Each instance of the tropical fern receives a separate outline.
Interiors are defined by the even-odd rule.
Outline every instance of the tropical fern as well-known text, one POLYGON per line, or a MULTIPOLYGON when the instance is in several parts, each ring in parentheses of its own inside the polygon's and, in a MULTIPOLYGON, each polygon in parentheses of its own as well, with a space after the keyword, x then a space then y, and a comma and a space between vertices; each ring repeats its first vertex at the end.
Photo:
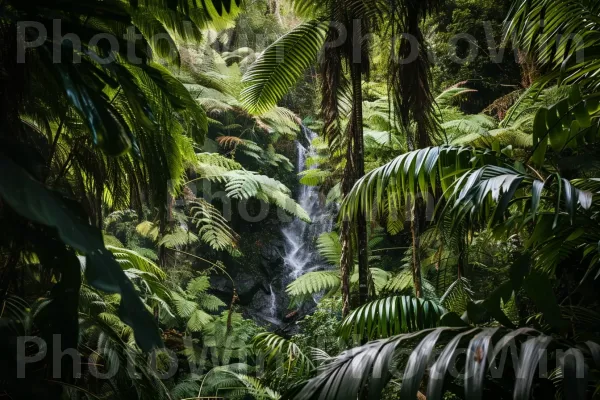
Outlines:
POLYGON ((238 236, 230 227, 228 222, 216 208, 209 203, 202 199, 197 199, 195 202, 191 203, 192 207, 190 211, 192 217, 192 221, 199 230, 198 235, 203 242, 209 244, 214 250, 227 250, 233 253, 238 246, 238 236))
POLYGON ((319 253, 330 265, 335 266, 339 266, 341 256, 342 248, 339 238, 339 233, 335 232, 327 232, 320 235, 317 240, 317 249, 319 253))
POLYGON ((114 256, 117 261, 121 264, 122 268, 126 270, 131 268, 152 274, 162 280, 166 279, 166 273, 159 268, 153 261, 145 257, 133 250, 107 245, 106 247, 114 256))
POLYGON ((339 272, 335 271, 312 271, 304 274, 288 285, 286 292, 291 297, 303 298, 325 291, 328 293, 332 293, 337 291, 341 284, 341 280, 339 272))
POLYGON ((265 332, 258 335, 253 339, 254 347, 258 354, 262 354, 265 358, 268 366, 275 365, 279 372, 283 373, 288 377, 303 377, 308 376, 315 370, 315 366, 310 357, 304 354, 298 345, 273 333, 265 332))
POLYGON ((194 234, 186 229, 180 227, 176 227, 172 233, 168 233, 161 237, 158 241, 158 246, 164 246, 170 248, 181 248, 198 242, 199 238, 194 234))
POLYGON ((318 186, 322 184, 326 181, 332 176, 332 172, 327 170, 323 170, 316 168, 303 171, 299 173, 300 179, 300 183, 304 185, 311 186, 318 186))

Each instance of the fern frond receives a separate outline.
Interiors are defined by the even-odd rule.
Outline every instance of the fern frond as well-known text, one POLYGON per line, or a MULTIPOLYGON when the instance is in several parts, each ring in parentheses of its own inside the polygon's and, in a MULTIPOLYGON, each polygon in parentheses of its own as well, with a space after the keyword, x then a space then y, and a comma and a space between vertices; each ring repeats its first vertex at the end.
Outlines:
POLYGON ((173 248, 179 248, 184 247, 191 244, 198 243, 199 239, 195 234, 179 227, 173 232, 165 235, 159 240, 158 245, 173 248))
MULTIPOLYGON (((244 144, 245 140, 236 136, 220 136, 216 138, 217 143, 222 147, 226 149, 234 149, 238 146, 244 144)), ((259 150, 261 150, 260 147, 259 150)))
POLYGON ((268 332, 264 332, 257 335, 253 340, 254 347, 257 352, 265 357, 267 364, 271 366, 275 364, 276 369, 281 371, 289 377, 293 376, 300 377, 308 376, 314 371, 315 367, 311 359, 303 353, 299 346, 292 342, 276 334, 268 332))
POLYGON ((119 264, 125 269, 133 268, 139 270, 153 274, 162 280, 166 279, 166 273, 157 265, 151 260, 132 250, 107 245, 106 248, 112 253, 119 264))
POLYGON ((317 240, 317 249, 319 253, 330 265, 335 266, 339 266, 340 261, 341 257, 342 247, 340 241, 338 232, 333 231, 333 232, 324 233, 319 236, 317 240))
POLYGON ((318 186, 326 182, 332 175, 331 171, 314 168, 315 169, 310 169, 303 171, 298 174, 300 177, 300 183, 304 185, 311 186, 318 186))
POLYGON ((209 245, 216 250, 235 250, 238 246, 238 236, 230 227, 228 222, 216 208, 206 201, 201 199, 198 199, 191 204, 195 205, 191 208, 192 220, 199 230, 199 235, 201 240, 209 245))
POLYGON ((143 221, 143 222, 138 225, 137 224, 136 230, 139 234, 152 240, 152 241, 156 241, 158 239, 159 233, 159 228, 153 223, 149 221, 143 221))
POLYGON ((287 286, 286 293, 292 297, 301 298, 326 291, 330 293, 335 291, 340 287, 341 283, 339 272, 325 271, 312 271, 314 272, 309 272, 301 276, 287 286))

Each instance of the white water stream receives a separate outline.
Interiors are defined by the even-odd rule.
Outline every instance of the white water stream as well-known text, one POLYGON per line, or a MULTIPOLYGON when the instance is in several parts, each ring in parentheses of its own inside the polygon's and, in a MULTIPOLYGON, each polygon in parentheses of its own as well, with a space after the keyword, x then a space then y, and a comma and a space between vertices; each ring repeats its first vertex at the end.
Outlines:
MULTIPOLYGON (((331 231, 333 223, 332 217, 326 210, 319 197, 318 187, 300 185, 297 201, 300 205, 310 216, 312 223, 307 223, 297 218, 281 230, 286 242, 284 259, 286 268, 289 272, 290 282, 307 272, 320 268, 319 262, 321 261, 316 250, 316 240, 322 233, 331 231)), ((307 128, 302 127, 303 132, 309 144, 307 149, 299 142, 297 142, 298 157, 297 161, 298 173, 305 170, 307 158, 315 155, 316 151, 310 144, 317 135, 307 128)))
MULTIPOLYGON (((285 240, 284 250, 285 252, 283 256, 287 278, 284 282, 285 286, 307 272, 325 267, 317 252, 316 241, 322 233, 331 231, 333 226, 333 218, 320 199, 318 187, 300 185, 296 200, 301 207, 307 212, 312 222, 307 223, 297 218, 282 228, 282 235, 285 240)), ((300 141, 296 141, 297 151, 297 173, 305 171, 307 158, 316 155, 316 150, 311 146, 312 140, 318 136, 308 128, 302 127, 302 131, 308 144, 308 148, 304 147, 300 141)), ((272 318, 277 318, 278 306, 277 295, 270 284, 270 293, 268 314, 272 318)))

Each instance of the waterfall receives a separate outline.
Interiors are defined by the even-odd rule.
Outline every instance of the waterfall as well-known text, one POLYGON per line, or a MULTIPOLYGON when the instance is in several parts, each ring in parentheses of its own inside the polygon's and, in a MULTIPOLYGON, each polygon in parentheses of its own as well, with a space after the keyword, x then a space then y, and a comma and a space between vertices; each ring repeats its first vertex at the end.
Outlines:
POLYGON ((271 283, 269 286, 270 291, 270 295, 269 312, 270 317, 275 318, 277 317, 277 300, 275 292, 271 283))
MULTIPOLYGON (((319 198, 319 192, 317 187, 301 185, 296 201, 310 216, 312 223, 307 223, 297 218, 281 230, 285 241, 285 252, 284 261, 291 280, 295 279, 307 272, 325 267, 316 250, 316 240, 322 233, 331 231, 333 223, 331 215, 326 211, 319 198)), ((316 133, 303 126, 302 129, 309 147, 306 149, 300 142, 296 142, 297 148, 297 164, 298 172, 304 172, 307 158, 316 155, 316 151, 311 144, 313 139, 317 137, 316 133)), ((316 168, 315 164, 310 168, 316 168)))

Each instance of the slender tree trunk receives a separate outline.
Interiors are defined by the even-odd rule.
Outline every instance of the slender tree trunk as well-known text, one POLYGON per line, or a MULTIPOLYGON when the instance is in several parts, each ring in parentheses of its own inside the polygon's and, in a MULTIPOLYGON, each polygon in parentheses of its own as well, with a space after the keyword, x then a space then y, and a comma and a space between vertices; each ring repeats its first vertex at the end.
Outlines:
POLYGON ((353 262, 353 255, 351 243, 352 241, 351 226, 349 221, 343 221, 341 227, 340 240, 342 248, 341 253, 340 267, 342 300, 342 314, 345 318, 350 312, 350 273, 353 262))
MULTIPOLYGON (((352 154, 354 169, 353 186, 357 179, 364 175, 364 154, 363 131, 363 113, 362 104, 363 100, 362 91, 362 68, 360 63, 353 62, 351 68, 351 75, 353 91, 353 115, 352 134, 353 150, 352 154)), ((369 279, 368 258, 367 235, 367 226, 365 214, 362 210, 358 212, 356 224, 359 283, 359 305, 365 304, 369 298, 369 279)))
POLYGON ((458 255, 457 276, 460 280, 464 275, 465 268, 468 262, 466 250, 466 242, 467 238, 461 235, 458 242, 458 255))
POLYGON ((413 283, 415 291, 415 295, 418 299, 423 297, 420 255, 420 221, 418 201, 415 199, 411 208, 411 221, 412 251, 412 267, 413 283))

